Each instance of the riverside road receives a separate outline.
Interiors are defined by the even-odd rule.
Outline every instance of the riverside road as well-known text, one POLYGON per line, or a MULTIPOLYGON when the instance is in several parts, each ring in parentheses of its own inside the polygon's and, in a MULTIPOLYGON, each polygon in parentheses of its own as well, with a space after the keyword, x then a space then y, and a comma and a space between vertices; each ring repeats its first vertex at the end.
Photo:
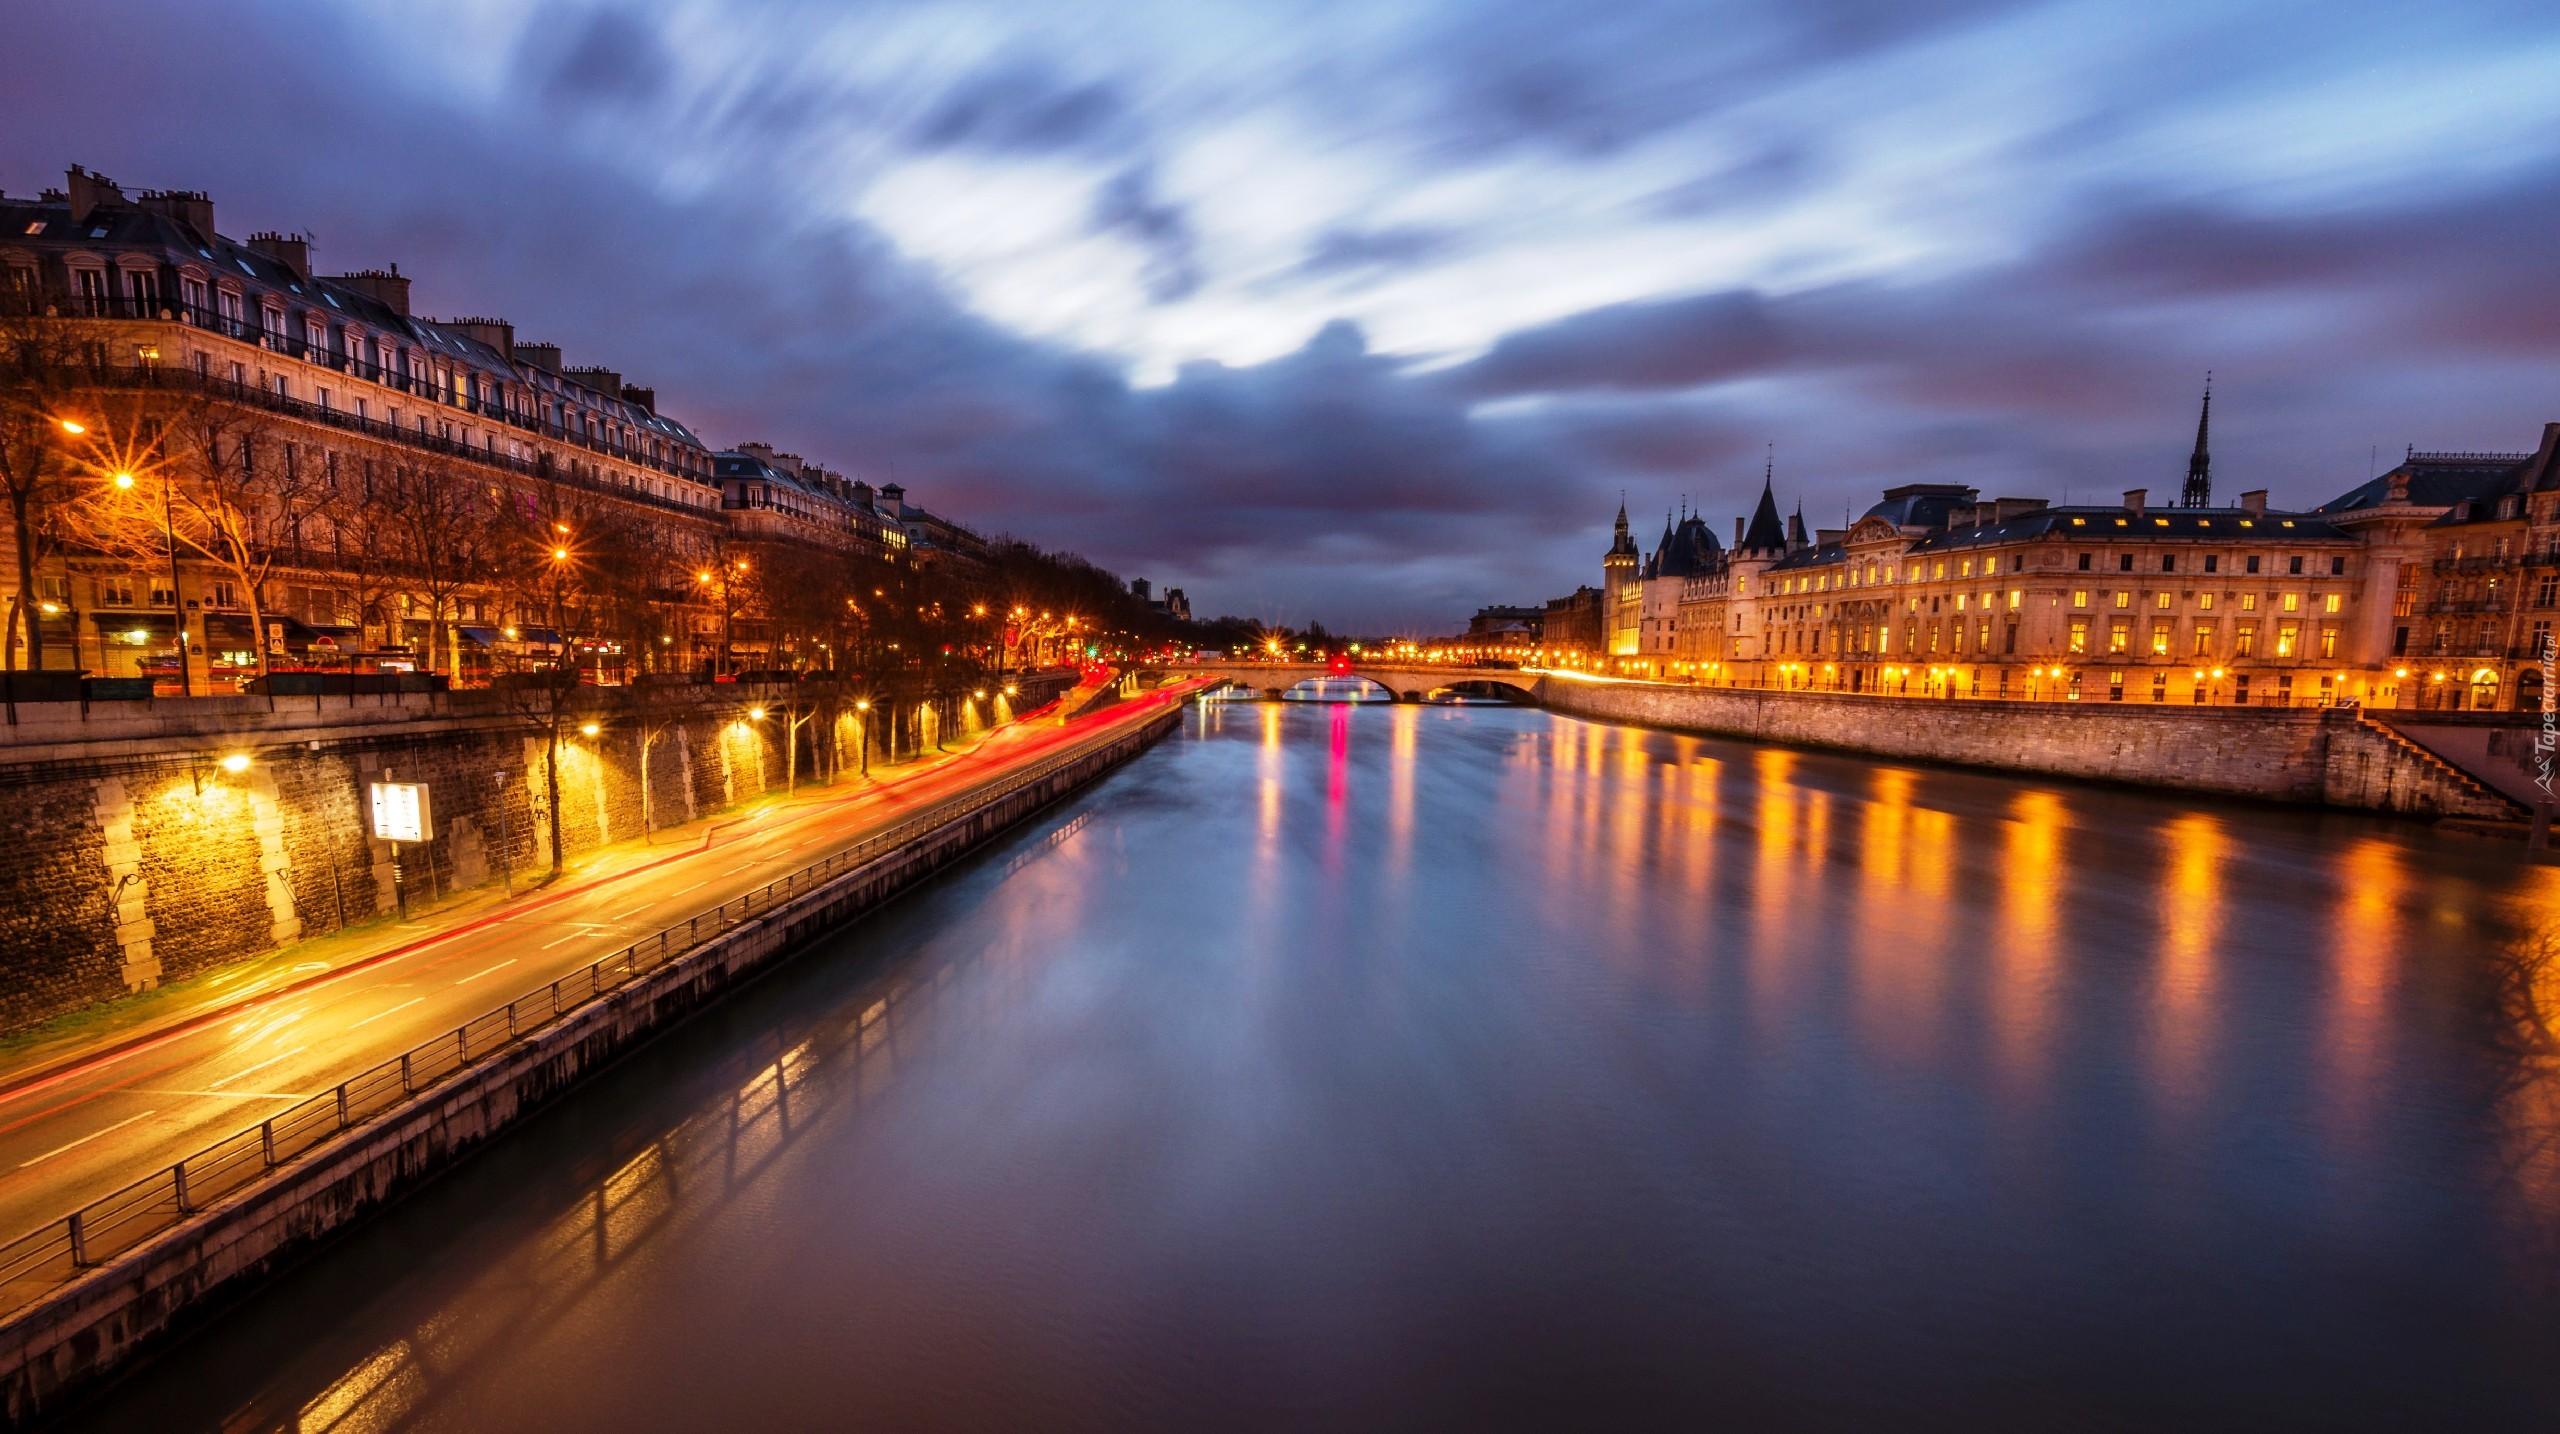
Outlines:
POLYGON ((838 851, 923 810, 1006 776, 1076 743, 1144 721, 1185 699, 1196 683, 1153 692, 1073 723, 1027 722, 1000 728, 975 748, 918 771, 884 774, 857 786, 820 790, 743 815, 682 847, 620 852, 578 866, 557 888, 523 894, 492 912, 448 927, 419 922, 415 941, 146 1039, 66 1063, 0 1093, 0 1235, 35 1227, 470 1019, 629 944, 838 851))

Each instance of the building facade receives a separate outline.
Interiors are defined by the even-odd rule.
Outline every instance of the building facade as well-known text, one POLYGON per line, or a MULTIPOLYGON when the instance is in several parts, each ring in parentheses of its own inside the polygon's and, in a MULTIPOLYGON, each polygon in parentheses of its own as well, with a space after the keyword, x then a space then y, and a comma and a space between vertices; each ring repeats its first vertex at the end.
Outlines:
POLYGON ((0 308, 12 362, 8 411, 44 429, 13 449, 29 466, 11 480, 42 492, 63 520, 7 539, 14 551, 0 578, 11 612, 9 663, 153 677, 190 691, 220 690, 257 667, 372 663, 470 673, 558 653, 557 614, 542 610, 543 560, 576 563, 611 530, 622 596, 651 609, 646 632, 596 642, 624 670, 721 662, 722 598, 693 577, 736 543, 774 544, 893 564, 926 547, 965 562, 984 545, 965 529, 912 507, 894 485, 878 491, 759 444, 717 455, 647 389, 602 366, 567 367, 557 346, 523 340, 500 318, 428 319, 410 310, 410 281, 395 268, 321 275, 306 237, 264 232, 239 243, 217 232, 208 195, 123 189, 75 167, 62 190, 0 201, 0 308), (101 542, 78 525, 89 490, 166 484, 166 555, 101 542), (176 514, 211 510, 189 498, 228 484, 229 547, 184 541, 176 514), (166 433, 175 412, 215 436, 184 455, 166 433), (506 522, 460 531, 463 509, 506 522), (540 529, 525 554, 511 529, 540 529))
POLYGON ((1603 564, 1613 613, 1630 613, 1631 641, 1612 640, 1607 664, 1620 675, 1705 684, 1949 697, 2209 704, 2496 708, 2541 706, 2560 607, 2560 425, 2548 425, 2536 453, 2419 455, 2311 512, 2275 511, 2258 490, 2225 507, 2212 502, 2207 418, 2203 418, 2178 505, 2157 507, 2137 488, 2114 504, 2056 506, 2037 498, 1988 498, 1961 484, 1910 484, 1890 489, 1849 528, 1806 533, 1800 517, 1781 521, 1770 478, 1730 549, 1698 540, 1704 526, 1671 525, 1650 558, 1628 554, 1623 520, 1603 564))

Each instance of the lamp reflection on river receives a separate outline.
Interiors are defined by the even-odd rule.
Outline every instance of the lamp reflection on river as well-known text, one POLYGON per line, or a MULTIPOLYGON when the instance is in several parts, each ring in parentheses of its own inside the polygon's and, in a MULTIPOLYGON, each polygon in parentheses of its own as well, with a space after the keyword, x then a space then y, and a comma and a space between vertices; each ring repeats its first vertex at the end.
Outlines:
POLYGON ((2016 1088, 2028 1090, 2039 1077, 2048 1052, 2063 886, 2066 803, 2052 789, 2021 790, 2011 806, 2002 853, 1999 938, 1994 944, 2000 955, 1989 984, 1994 1012, 1993 1028, 2016 1088))
POLYGON ((2217 945, 2224 919, 2221 869, 2228 856, 2228 841, 2219 819, 2199 810, 2175 818, 2165 825, 2166 865, 2158 906, 2161 940, 2153 1000, 2153 1025, 2158 1034, 2157 1077, 2163 1102, 2172 1111, 2187 1109, 2202 1093, 2217 945))

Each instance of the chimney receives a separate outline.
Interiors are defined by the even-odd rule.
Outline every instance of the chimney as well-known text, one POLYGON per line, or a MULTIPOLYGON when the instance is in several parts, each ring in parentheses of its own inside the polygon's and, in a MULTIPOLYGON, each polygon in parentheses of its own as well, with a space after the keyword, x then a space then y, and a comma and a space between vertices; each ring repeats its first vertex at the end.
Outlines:
POLYGON ((622 399, 644 409, 652 414, 656 414, 655 392, 653 387, 645 387, 625 384, 622 389, 622 399))
POLYGON ((74 164, 67 172, 67 191, 72 221, 75 225, 84 223, 97 208, 108 204, 124 204, 125 197, 115 182, 101 175, 95 175, 74 164))
POLYGON ((2136 517, 2143 515, 2147 496, 2147 489, 2137 488, 2123 491, 2123 505, 2136 517))
POLYGON ((145 190, 138 195, 138 203, 145 211, 157 214, 189 227, 199 241, 209 246, 215 237, 213 205, 208 193, 197 191, 162 190, 145 190))
POLYGON ((2240 507, 2254 517, 2263 517, 2267 509, 2267 489, 2244 491, 2240 496, 2240 507))
POLYGON ((1739 550, 1742 545, 1746 529, 1745 520, 1738 515, 1735 520, 1733 547, 1739 550))
POLYGON ((622 384, 620 373, 600 366, 590 366, 566 369, 562 376, 570 381, 607 397, 618 398, 622 384))
POLYGON ((1846 529, 1817 529, 1815 536, 1816 545, 1830 545, 1845 541, 1846 529))
POLYGON ((556 376, 561 373, 561 352, 558 345, 547 343, 516 343, 510 352, 516 362, 556 376))
POLYGON ((395 264, 388 271, 367 269, 333 277, 329 282, 372 299, 404 318, 410 317, 409 279, 400 275, 395 264))
POLYGON ((502 319, 492 318, 464 318, 444 322, 443 326, 463 334, 495 350, 500 354, 511 356, 514 345, 512 324, 502 319))
POLYGON ((2001 498, 1994 501, 1994 522, 2005 522, 2013 517, 2042 510, 2047 507, 2047 500, 2040 498, 2001 498))
POLYGON ((307 234, 287 234, 270 231, 252 234, 248 242, 251 249, 284 264, 297 278, 307 280, 311 277, 309 250, 311 241, 307 234))

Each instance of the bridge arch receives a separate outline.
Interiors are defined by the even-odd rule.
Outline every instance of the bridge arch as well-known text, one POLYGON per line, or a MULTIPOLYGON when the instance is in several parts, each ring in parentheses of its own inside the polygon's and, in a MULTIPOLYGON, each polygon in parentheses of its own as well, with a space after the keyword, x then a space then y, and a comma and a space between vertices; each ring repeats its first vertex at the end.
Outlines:
POLYGON ((1282 700, 1369 702, 1393 702, 1401 700, 1401 694, 1386 682, 1365 673, 1324 673, 1300 679, 1281 691, 1282 700), (1324 692, 1324 684, 1346 683, 1357 684, 1351 695, 1335 696, 1324 692))
POLYGON ((1437 700, 1442 694, 1503 701, 1519 705, 1537 705, 1532 692, 1517 683, 1491 678, 1476 677, 1442 684, 1425 693, 1426 700, 1437 700))

